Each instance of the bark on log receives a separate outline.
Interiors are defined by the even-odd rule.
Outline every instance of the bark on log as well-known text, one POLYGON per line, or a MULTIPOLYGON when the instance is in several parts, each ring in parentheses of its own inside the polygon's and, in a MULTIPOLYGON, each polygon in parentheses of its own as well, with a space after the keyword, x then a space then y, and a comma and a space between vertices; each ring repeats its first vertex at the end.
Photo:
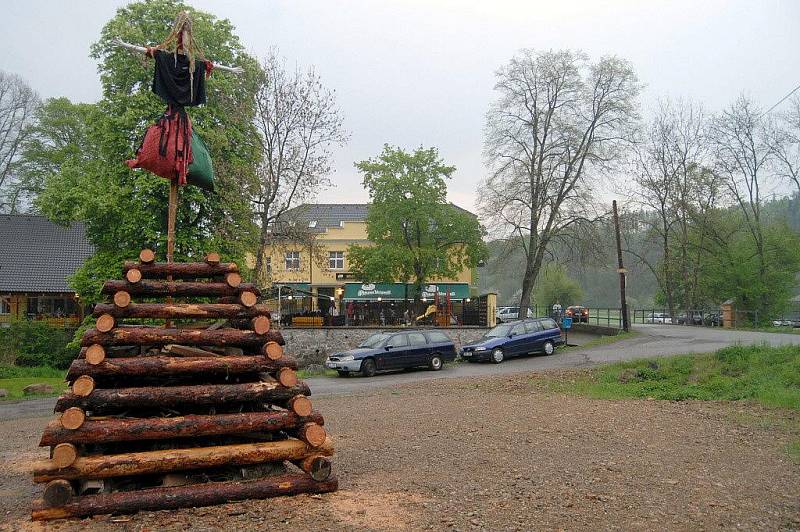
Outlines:
POLYGON ((297 395, 310 395, 310 391, 306 383, 299 383, 296 387, 286 388, 275 382, 254 382, 256 383, 197 385, 161 387, 118 388, 116 389, 96 389, 87 397, 80 397, 67 392, 58 399, 55 410, 59 412, 71 407, 78 407, 95 412, 108 412, 122 408, 173 407, 184 405, 219 405, 232 403, 265 402, 272 404, 285 404, 297 395))
POLYGON ((198 469, 205 469, 236 465, 253 465, 286 460, 291 461, 300 460, 313 453, 327 455, 333 454, 333 445, 329 440, 322 445, 314 449, 306 443, 300 440, 289 439, 279 441, 151 451, 79 457, 67 468, 57 468, 50 459, 33 463, 34 482, 42 483, 57 479, 100 479, 124 476, 157 474, 198 469))
POLYGON ((147 264, 142 263, 126 262, 123 268, 124 273, 131 269, 139 269, 144 278, 166 278, 171 275, 173 279, 188 279, 218 277, 222 277, 229 273, 239 273, 239 267, 234 263, 223 263, 211 264, 206 262, 174 263, 155 262, 147 264))
POLYGON ((324 482, 316 482, 306 474, 271 476, 256 480, 244 481, 214 482, 175 487, 159 488, 85 496, 72 499, 69 503, 57 508, 49 508, 41 501, 34 501, 32 515, 33 520, 42 520, 84 516, 117 512, 133 512, 141 510, 159 510, 206 506, 247 499, 258 499, 304 493, 323 493, 335 491, 338 487, 338 482, 335 476, 324 482))
POLYGON ((195 304, 177 303, 173 304, 163 303, 131 303, 123 308, 119 305, 105 304, 96 304, 92 314, 97 317, 106 314, 119 318, 182 318, 215 319, 221 318, 232 319, 247 319, 257 317, 263 317, 269 320, 270 312, 266 306, 258 305, 248 308, 238 304, 195 304))
POLYGON ((61 479, 57 479, 50 482, 45 488, 43 494, 43 506, 48 507, 54 507, 66 505, 71 501, 74 496, 74 491, 70 483, 66 480, 61 479))
POLYGON ((65 429, 58 420, 51 421, 45 429, 39 445, 50 446, 62 443, 83 444, 128 441, 160 440, 177 438, 202 437, 276 431, 291 429, 312 422, 321 425, 325 423, 319 412, 313 412, 308 416, 302 417, 289 410, 278 411, 207 415, 192 415, 164 418, 120 418, 88 419, 78 428, 74 430, 65 429))
POLYGON ((171 282, 165 281, 143 280, 134 284, 119 280, 110 280, 105 282, 102 290, 103 294, 111 295, 123 289, 133 295, 154 296, 199 297, 212 297, 237 296, 243 292, 251 292, 260 296, 260 292, 252 283, 243 283, 235 288, 229 286, 225 283, 215 282, 171 282))
POLYGON ((94 377, 121 376, 141 377, 146 376, 209 375, 232 375, 264 372, 277 373, 276 377, 283 384, 292 386, 297 383, 296 375, 293 383, 288 375, 281 381, 280 377, 284 371, 292 373, 297 367, 296 361, 288 357, 284 357, 277 362, 262 356, 221 356, 216 358, 198 357, 171 357, 167 356, 116 358, 106 359, 103 363, 95 365, 90 364, 85 360, 77 359, 72 362, 67 374, 67 380, 72 381, 83 375, 94 377))
POLYGON ((104 333, 98 329, 90 329, 85 332, 81 341, 82 346, 97 344, 105 346, 114 345, 163 345, 172 344, 253 347, 259 348, 267 342, 273 341, 282 345, 285 343, 280 331, 272 330, 262 336, 252 331, 233 329, 220 329, 216 330, 198 329, 184 329, 145 327, 118 327, 104 333))
POLYGON ((316 481, 321 482, 326 480, 331 476, 332 470, 332 464, 329 458, 320 454, 313 454, 301 460, 293 461, 295 465, 307 473, 316 481))

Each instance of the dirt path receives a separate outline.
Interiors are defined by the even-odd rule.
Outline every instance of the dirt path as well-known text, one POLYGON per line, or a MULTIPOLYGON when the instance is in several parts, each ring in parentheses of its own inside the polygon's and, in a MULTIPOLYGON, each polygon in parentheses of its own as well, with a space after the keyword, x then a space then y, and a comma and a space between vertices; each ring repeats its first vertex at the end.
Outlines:
MULTIPOLYGON (((260 529, 330 530, 441 529, 455 530, 606 529, 704 529, 715 528, 800 529, 800 465, 792 463, 785 449, 797 420, 764 422, 775 416, 753 406, 720 403, 639 401, 600 401, 552 395, 541 391, 542 376, 516 375, 509 377, 446 379, 316 399, 337 442, 336 466, 342 489, 336 494, 244 502, 208 508, 170 512, 146 512, 120 518, 105 517, 47 525, 53 530, 163 530, 260 529)), ((45 418, 0 422, 0 457, 5 465, 0 472, 0 499, 7 528, 37 528, 27 520, 29 502, 35 491, 25 470, 30 459, 45 453, 35 447, 45 418)))

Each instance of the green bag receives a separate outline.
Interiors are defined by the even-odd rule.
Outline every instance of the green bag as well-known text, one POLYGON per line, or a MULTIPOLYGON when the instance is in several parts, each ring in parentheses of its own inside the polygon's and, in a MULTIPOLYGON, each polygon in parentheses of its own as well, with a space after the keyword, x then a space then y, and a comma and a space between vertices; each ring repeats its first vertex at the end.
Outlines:
POLYGON ((214 181, 214 175, 212 161, 207 147, 201 137, 192 130, 192 155, 193 159, 188 169, 187 178, 187 183, 209 191, 213 192, 215 188, 214 181))

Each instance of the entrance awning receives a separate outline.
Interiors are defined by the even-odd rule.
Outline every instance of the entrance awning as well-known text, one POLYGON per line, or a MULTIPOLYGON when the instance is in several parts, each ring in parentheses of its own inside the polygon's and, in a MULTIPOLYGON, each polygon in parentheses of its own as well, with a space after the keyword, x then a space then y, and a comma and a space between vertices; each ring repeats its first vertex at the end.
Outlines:
MULTIPOLYGON (((406 293, 406 286, 402 283, 346 283, 344 292, 343 299, 358 301, 377 301, 379 297, 382 301, 403 300, 407 297, 413 300, 415 287, 410 283, 406 293)), ((469 298, 469 285, 465 283, 436 283, 423 286, 422 298, 433 299, 438 292, 439 297, 447 297, 448 292, 451 300, 461 300, 469 298)))
MULTIPOLYGON (((310 283, 274 283, 273 288, 277 290, 279 286, 282 286, 282 291, 292 290, 296 290, 306 292, 311 292, 310 283)), ((302 294, 305 296, 309 294, 302 294)))

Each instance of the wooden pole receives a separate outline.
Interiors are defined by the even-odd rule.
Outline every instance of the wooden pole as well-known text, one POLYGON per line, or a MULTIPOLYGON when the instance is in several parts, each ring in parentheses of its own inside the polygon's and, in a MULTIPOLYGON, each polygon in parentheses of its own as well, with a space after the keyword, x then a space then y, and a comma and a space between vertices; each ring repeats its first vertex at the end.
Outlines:
MULTIPOLYGON (((286 344, 280 331, 273 329, 262 335, 257 334, 253 331, 234 329, 168 329, 152 327, 117 327, 105 332, 98 329, 90 329, 85 332, 81 340, 81 345, 87 347, 93 344, 107 345, 164 345, 171 344, 186 345, 233 346, 259 348, 271 341, 281 344, 286 344)), ((103 314, 109 319, 113 321, 113 317, 107 314, 103 314)))
POLYGON ((321 482, 326 480, 331 476, 332 470, 332 465, 330 459, 320 454, 315 454, 298 461, 292 461, 295 465, 307 473, 316 481, 321 482))
POLYGON ((325 493, 335 491, 338 487, 338 481, 334 475, 324 482, 317 482, 304 473, 297 475, 277 475, 249 481, 212 482, 175 487, 146 489, 133 491, 125 491, 77 497, 60 507, 49 507, 42 501, 34 501, 32 515, 33 520, 54 519, 113 513, 127 513, 142 510, 159 510, 206 506, 247 499, 257 499, 306 493, 325 493))
POLYGON ((196 469, 204 469, 236 465, 252 465, 285 460, 300 460, 311 454, 332 455, 334 450, 330 438, 321 445, 312 450, 309 444, 300 440, 288 439, 280 441, 174 449, 79 457, 65 467, 60 467, 51 460, 43 460, 33 464, 34 482, 42 483, 57 479, 75 480, 80 479, 99 479, 133 475, 155 474, 196 469))
POLYGON ((616 199, 612 201, 613 217, 615 228, 618 263, 618 268, 620 288, 620 296, 622 319, 622 327, 625 332, 629 332, 629 320, 626 297, 626 271, 623 264, 621 241, 621 236, 616 199))
POLYGON ((291 410, 278 410, 274 411, 207 415, 189 415, 160 418, 156 417, 144 418, 88 418, 77 429, 65 429, 57 418, 53 420, 45 427, 39 446, 51 446, 61 443, 86 444, 94 444, 125 441, 158 440, 178 438, 189 438, 277 431, 290 429, 312 422, 322 425, 325 421, 317 411, 303 418, 291 410))
MULTIPOLYGON (((168 211, 168 227, 167 250, 167 263, 171 265, 174 261, 175 232, 178 196, 178 182, 177 176, 170 180, 169 200, 168 211)), ((164 327, 168 329, 171 328, 172 322, 168 317, 165 321, 164 327)), ((169 305, 173 302, 172 297, 168 296, 166 301, 169 305)), ((172 275, 168 275, 166 279, 169 282, 173 280, 172 275)))
POLYGON ((270 327, 269 317, 271 311, 264 305, 257 305, 250 307, 238 304, 202 303, 175 303, 171 304, 161 303, 131 303, 125 306, 100 303, 94 307, 93 315, 98 317, 104 314, 109 314, 113 317, 124 318, 180 318, 203 319, 242 319, 253 318, 261 316, 259 334, 267 332, 270 327))
MULTIPOLYGON (((232 287, 225 283, 183 281, 185 282, 170 282, 155 280, 141 280, 133 284, 129 282, 118 280, 110 280, 105 282, 101 292, 108 295, 112 295, 119 291, 126 291, 130 294, 151 297, 155 296, 202 297, 237 297, 246 291, 256 296, 260 296, 260 292, 252 283, 243 283, 236 287, 232 287)), ((141 273, 138 269, 138 273, 141 279, 141 273)))

